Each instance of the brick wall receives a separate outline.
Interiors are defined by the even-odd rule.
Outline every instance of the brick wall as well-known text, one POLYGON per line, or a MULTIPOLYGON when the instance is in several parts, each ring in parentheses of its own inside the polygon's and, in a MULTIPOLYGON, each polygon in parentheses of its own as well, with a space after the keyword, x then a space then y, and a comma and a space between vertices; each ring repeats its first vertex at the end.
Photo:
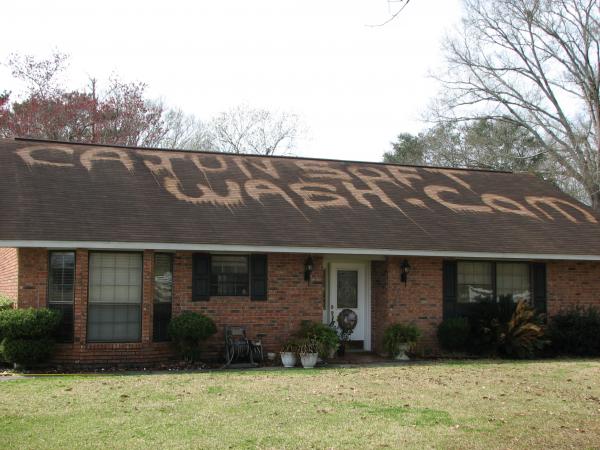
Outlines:
POLYGON ((302 320, 322 321, 323 278, 322 260, 319 256, 314 258, 314 269, 310 285, 304 279, 304 262, 307 255, 291 254, 269 254, 268 259, 268 301, 251 301, 249 297, 213 297, 207 302, 191 302, 192 286, 192 252, 178 252, 175 257, 174 266, 174 315, 184 311, 195 311, 211 317, 217 323, 218 333, 207 344, 207 350, 212 355, 221 357, 224 347, 224 339, 223 330, 226 325, 245 325, 249 338, 255 338, 259 334, 263 334, 262 341, 266 351, 279 351, 283 342, 298 329, 302 320))
POLYGON ((550 317, 558 312, 562 309, 577 305, 584 306, 594 306, 600 308, 600 262, 555 261, 557 262, 548 262, 546 266, 547 274, 547 310, 550 317))
POLYGON ((421 331, 422 335, 419 345, 419 350, 427 354, 437 352, 436 330, 443 317, 442 288, 442 258, 429 258, 407 257, 411 267, 406 286, 400 279, 401 270, 400 265, 404 257, 389 257, 384 261, 373 261, 372 266, 372 325, 373 347, 376 352, 383 352, 382 342, 385 329, 392 323, 415 323, 421 331))
MULTIPOLYGON (((314 257, 314 270, 311 284, 305 283, 303 269, 306 255, 290 254, 270 254, 268 261, 268 301, 251 301, 249 297, 214 297, 205 302, 192 302, 192 252, 176 252, 174 256, 173 314, 177 315, 184 311, 196 311, 212 317, 218 325, 218 334, 206 343, 206 357, 221 357, 223 350, 223 330, 225 325, 245 325, 250 338, 256 338, 261 333, 266 351, 278 351, 285 340, 297 330, 302 320, 321 321, 324 284, 322 258, 314 257)), ((382 352, 382 339, 385 328, 394 322, 415 323, 423 333, 419 349, 425 354, 437 352, 436 327, 443 318, 442 297, 442 258, 407 257, 411 267, 406 287, 400 280, 400 264, 403 257, 389 257, 384 261, 373 261, 371 265, 372 307, 372 342, 375 351, 382 352)), ((123 363, 130 364, 153 363, 167 360, 174 355, 169 343, 152 343, 153 269, 153 251, 144 251, 143 264, 142 339, 137 343, 86 343, 88 283, 88 250, 76 250, 76 280, 74 294, 74 344, 60 344, 56 362, 95 364, 123 363)), ((547 262, 548 310, 550 317, 564 307, 572 305, 594 305, 600 307, 600 262, 547 262)), ((48 253, 46 249, 18 249, 18 307, 40 307, 46 304, 48 253)), ((14 252, 2 253, 15 260, 14 252)), ((13 282, 12 292, 17 292, 13 282)))
MULTIPOLYGON (((304 279, 304 265, 305 255, 281 254, 270 254, 268 261, 268 301, 251 301, 249 297, 214 297, 206 302, 192 302, 192 252, 177 252, 174 257, 174 277, 173 314, 177 315, 184 311, 196 311, 210 316, 217 324, 218 334, 206 343, 205 357, 222 357, 224 345, 223 329, 225 325, 243 325, 247 327, 249 337, 253 338, 262 333, 265 351, 279 351, 281 345, 293 332, 297 331, 302 320, 320 321, 322 316, 323 281, 322 258, 314 257, 314 271, 310 286, 304 279)), ((88 284, 88 251, 80 248, 76 253, 76 279, 74 289, 74 342, 70 344, 59 344, 55 359, 57 363, 94 364, 108 364, 115 363, 132 364, 155 363, 168 360, 174 356, 169 343, 152 343, 153 270, 154 257, 152 251, 145 251, 143 259, 142 342, 132 343, 86 343, 88 284)), ((48 252, 44 249, 19 249, 20 271, 20 307, 46 307, 48 252)))
POLYGON ((14 248, 0 248, 0 294, 8 297, 16 302, 18 295, 18 251, 14 248))

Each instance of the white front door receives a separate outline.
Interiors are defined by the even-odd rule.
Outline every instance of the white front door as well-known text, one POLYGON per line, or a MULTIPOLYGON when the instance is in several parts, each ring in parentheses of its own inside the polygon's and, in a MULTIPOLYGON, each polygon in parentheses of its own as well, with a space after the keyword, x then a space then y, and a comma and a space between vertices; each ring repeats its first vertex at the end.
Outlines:
POLYGON ((366 270, 367 265, 363 263, 341 263, 331 262, 330 287, 330 307, 331 319, 337 322, 337 318, 341 311, 348 309, 356 313, 357 317, 357 324, 349 340, 356 341, 363 341, 366 349, 370 340, 368 337, 369 330, 367 313, 366 270))

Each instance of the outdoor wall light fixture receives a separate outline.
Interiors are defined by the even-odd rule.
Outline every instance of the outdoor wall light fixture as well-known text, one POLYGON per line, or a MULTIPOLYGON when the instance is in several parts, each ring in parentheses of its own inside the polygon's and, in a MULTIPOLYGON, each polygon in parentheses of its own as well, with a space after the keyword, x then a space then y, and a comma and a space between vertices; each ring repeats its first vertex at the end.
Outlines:
POLYGON ((401 262, 400 266, 401 272, 401 280, 406 286, 407 282, 408 274, 409 274, 411 267, 407 259, 405 259, 401 262))
POLYGON ((310 284, 311 274, 313 270, 313 261, 312 256, 309 256, 306 260, 304 266, 304 279, 310 284))

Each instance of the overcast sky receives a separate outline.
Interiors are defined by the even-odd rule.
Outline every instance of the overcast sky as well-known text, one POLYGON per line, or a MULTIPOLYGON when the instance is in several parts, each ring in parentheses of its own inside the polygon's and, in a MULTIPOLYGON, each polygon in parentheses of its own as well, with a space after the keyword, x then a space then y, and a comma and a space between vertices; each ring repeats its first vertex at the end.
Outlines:
MULTIPOLYGON (((0 55, 4 62, 10 52, 48 55, 55 47, 71 56, 71 83, 78 87, 84 85, 88 74, 104 80, 114 71, 127 80, 140 80, 149 84, 149 93, 204 119, 242 103, 274 110, 290 111, 300 115, 308 130, 307 138, 298 142, 296 155, 377 161, 401 131, 417 132, 424 127, 421 116, 436 92, 436 84, 426 76, 429 70, 441 66, 441 39, 460 19, 460 0, 412 0, 395 21, 383 27, 368 27, 389 18, 387 0, 250 0, 143 1, 19 0, 4 3, 0 55)), ((0 91, 18 89, 5 67, 0 67, 0 91)))

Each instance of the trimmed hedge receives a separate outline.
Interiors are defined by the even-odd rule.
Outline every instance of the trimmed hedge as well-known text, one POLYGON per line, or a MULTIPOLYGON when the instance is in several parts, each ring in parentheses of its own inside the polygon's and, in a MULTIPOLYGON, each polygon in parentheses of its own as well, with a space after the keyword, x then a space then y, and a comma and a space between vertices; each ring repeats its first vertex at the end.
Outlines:
POLYGON ((186 360, 193 361, 198 361, 200 358, 200 344, 218 331, 213 320, 204 315, 192 312, 185 312, 169 321, 168 333, 180 357, 186 360))
POLYGON ((53 340, 49 339, 38 339, 34 340, 24 339, 11 339, 5 338, 0 345, 0 352, 6 361, 23 365, 27 365, 38 364, 48 360, 53 353, 55 344, 53 340))
POLYGON ((580 307, 573 307, 573 308, 562 311, 551 318, 548 329, 553 352, 560 355, 589 356, 600 356, 600 310, 593 307, 584 308, 580 307))
POLYGON ((61 317, 60 312, 44 308, 36 309, 30 308, 28 309, 15 309, 5 310, 0 312, 0 335, 6 338, 15 339, 38 339, 48 337, 52 335, 60 323, 61 317))
POLYGON ((0 311, 0 335, 2 339, 0 346, 0 354, 6 362, 15 363, 27 366, 43 362, 51 357, 54 347, 53 335, 61 320, 60 312, 45 308, 37 309, 8 309, 0 311))
POLYGON ((437 335, 440 346, 445 350, 453 352, 462 352, 466 350, 471 332, 471 326, 468 319, 460 317, 458 318, 452 318, 444 320, 438 327, 437 335))

